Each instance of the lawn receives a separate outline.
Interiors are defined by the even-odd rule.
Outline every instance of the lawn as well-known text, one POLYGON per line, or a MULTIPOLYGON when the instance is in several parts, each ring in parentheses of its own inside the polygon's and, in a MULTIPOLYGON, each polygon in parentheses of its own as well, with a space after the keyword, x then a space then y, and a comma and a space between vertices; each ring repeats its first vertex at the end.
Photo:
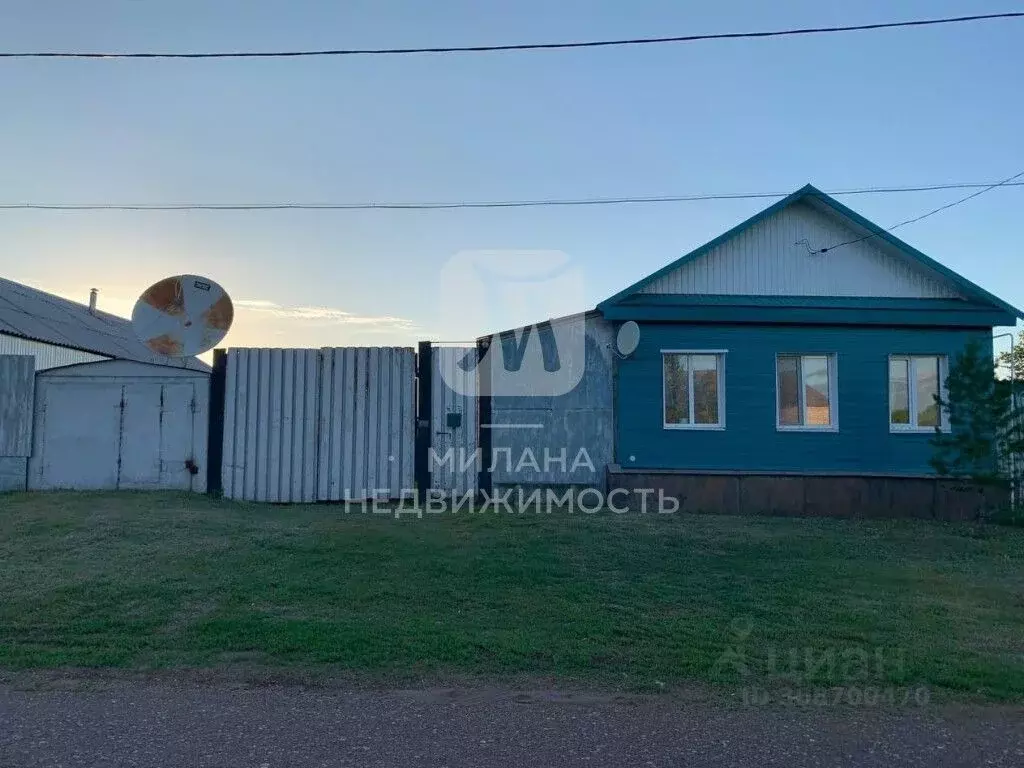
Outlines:
POLYGON ((861 521, 673 515, 465 514, 401 518, 347 511, 342 505, 282 506, 241 504, 179 494, 120 494, 0 495, 0 668, 112 667, 154 669, 234 666, 347 674, 381 680, 537 677, 611 688, 661 688, 693 683, 900 686, 920 685, 995 699, 1024 701, 1024 529, 911 521, 861 521))

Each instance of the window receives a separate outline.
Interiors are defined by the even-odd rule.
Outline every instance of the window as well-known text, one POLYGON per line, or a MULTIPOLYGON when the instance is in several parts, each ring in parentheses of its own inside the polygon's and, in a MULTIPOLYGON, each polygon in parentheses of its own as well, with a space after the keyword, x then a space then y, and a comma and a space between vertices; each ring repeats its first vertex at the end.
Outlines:
POLYGON ((836 429, 835 355, 785 355, 777 355, 777 428, 782 429, 836 429))
POLYGON ((723 352, 663 350, 663 427, 668 428, 722 428, 724 424, 724 394, 722 384, 723 352))
POLYGON ((941 395, 946 361, 944 356, 919 356, 901 355, 889 357, 889 414, 890 428, 894 431, 911 431, 916 430, 933 431, 936 427, 945 428, 941 411, 935 399, 941 395))

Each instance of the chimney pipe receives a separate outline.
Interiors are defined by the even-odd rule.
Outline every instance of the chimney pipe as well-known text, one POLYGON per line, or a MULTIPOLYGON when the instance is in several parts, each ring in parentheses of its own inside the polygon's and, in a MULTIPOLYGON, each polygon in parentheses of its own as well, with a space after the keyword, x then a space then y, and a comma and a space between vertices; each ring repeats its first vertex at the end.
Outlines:
POLYGON ((98 293, 98 289, 93 288, 90 289, 89 304, 89 310, 91 314, 96 314, 98 293))

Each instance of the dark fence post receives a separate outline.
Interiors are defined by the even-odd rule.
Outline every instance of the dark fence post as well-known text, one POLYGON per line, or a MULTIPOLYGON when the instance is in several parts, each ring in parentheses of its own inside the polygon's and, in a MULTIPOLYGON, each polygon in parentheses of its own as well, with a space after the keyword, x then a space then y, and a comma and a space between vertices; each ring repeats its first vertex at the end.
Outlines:
POLYGON ((418 343, 417 366, 417 392, 416 423, 414 461, 414 468, 417 499, 421 505, 425 503, 427 490, 431 487, 431 475, 429 463, 429 453, 432 437, 432 388, 433 380, 432 346, 430 341, 422 341, 418 343))
POLYGON ((227 358, 225 349, 215 349, 210 380, 209 422, 207 456, 207 491, 209 495, 219 496, 223 491, 222 482, 223 444, 227 358))
POLYGON ((477 341, 478 362, 477 367, 478 419, 478 444, 482 461, 478 477, 478 490, 482 493, 492 494, 492 413, 492 394, 493 380, 491 374, 491 365, 492 355, 487 354, 490 349, 492 337, 485 337, 477 341))

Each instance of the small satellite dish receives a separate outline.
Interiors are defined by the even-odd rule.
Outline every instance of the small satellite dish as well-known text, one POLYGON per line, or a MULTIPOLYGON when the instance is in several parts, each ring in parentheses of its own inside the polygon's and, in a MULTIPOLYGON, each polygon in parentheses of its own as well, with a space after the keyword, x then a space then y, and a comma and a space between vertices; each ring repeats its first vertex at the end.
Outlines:
POLYGON ((639 326, 635 321, 629 320, 622 324, 619 328, 616 337, 616 348, 619 354, 624 357, 628 357, 634 353, 638 346, 640 338, 640 331, 639 326))
POLYGON ((225 336, 233 321, 233 305, 229 296, 220 285, 209 279, 193 275, 181 275, 166 278, 149 287, 136 302, 132 315, 132 324, 138 338, 155 354, 179 357, 195 356, 214 348, 225 336))

